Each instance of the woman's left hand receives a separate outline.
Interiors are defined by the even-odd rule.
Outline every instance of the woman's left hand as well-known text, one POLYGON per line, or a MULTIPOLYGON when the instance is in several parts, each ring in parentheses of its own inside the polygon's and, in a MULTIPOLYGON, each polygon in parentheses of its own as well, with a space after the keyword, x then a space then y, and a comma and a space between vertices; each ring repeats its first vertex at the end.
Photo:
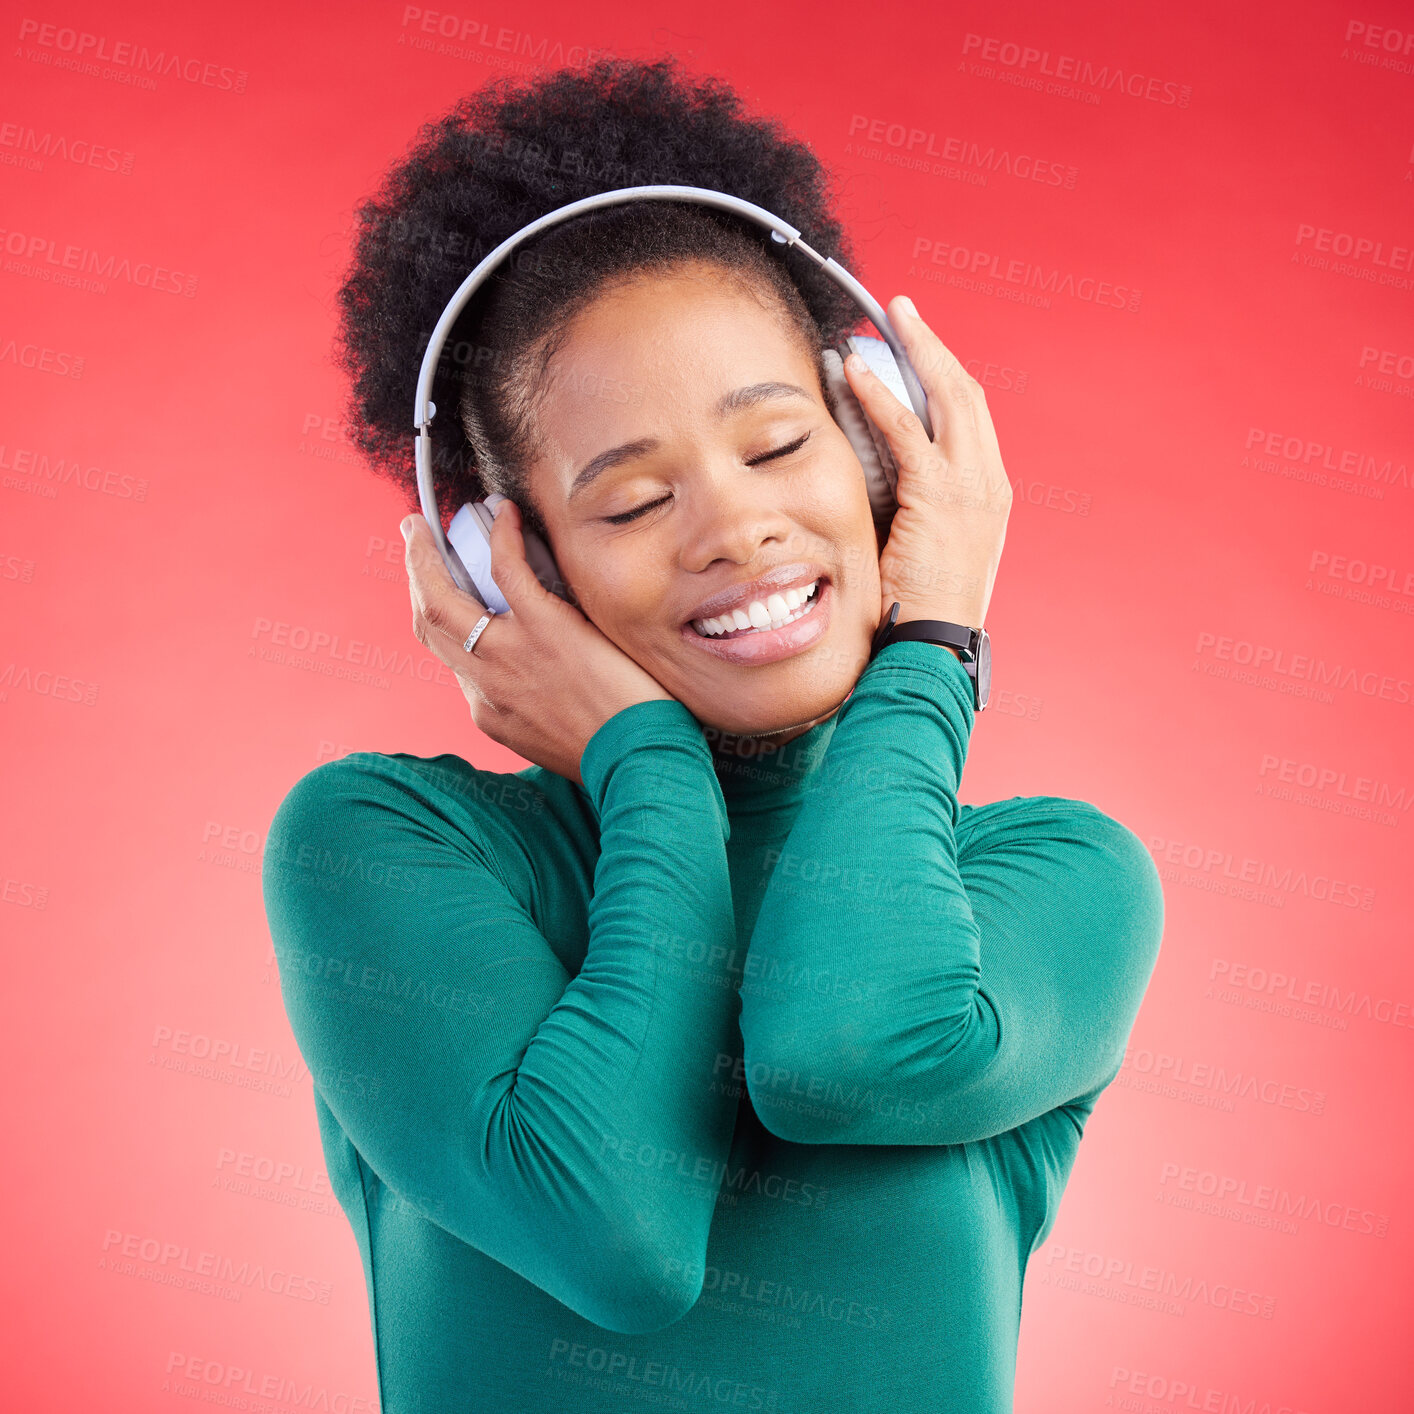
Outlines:
POLYGON ((983 627, 1002 550, 1013 496, 982 387, 922 320, 906 297, 897 296, 887 310, 924 389, 935 436, 930 442, 919 418, 855 354, 845 360, 846 377, 867 414, 886 436, 899 470, 896 494, 898 505, 879 563, 882 593, 881 620, 896 599, 901 605, 898 620, 937 619, 977 628, 983 627))

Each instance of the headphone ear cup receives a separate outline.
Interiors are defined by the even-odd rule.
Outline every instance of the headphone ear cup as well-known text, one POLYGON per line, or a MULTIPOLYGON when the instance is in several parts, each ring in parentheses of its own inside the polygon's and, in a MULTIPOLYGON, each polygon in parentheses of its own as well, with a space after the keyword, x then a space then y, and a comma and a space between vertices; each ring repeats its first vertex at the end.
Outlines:
MULTIPOLYGON (((488 610, 494 613, 506 613, 511 608, 492 578, 490 537, 494 509, 505 497, 493 491, 484 500, 462 505, 447 528, 447 539, 461 559, 477 590, 477 596, 488 610)), ((571 603, 568 586, 563 579, 547 545, 534 530, 525 527, 522 532, 527 563, 544 588, 571 603)))
MULTIPOLYGON (((827 382, 835 402, 835 420, 845 434, 861 464, 875 524, 881 530, 887 530, 897 509, 896 497, 897 468, 886 440, 866 414, 849 384, 844 370, 841 352, 827 347, 821 351, 827 382)), ((852 350, 847 346, 843 346, 845 355, 852 350)))
POLYGON ((509 605, 492 578, 491 567, 490 526, 493 518, 484 501, 465 503, 453 517, 446 531, 448 541, 459 557, 475 588, 476 596, 491 613, 509 612, 509 605))
POLYGON ((527 563, 543 587, 556 596, 573 603, 570 588, 563 578, 548 546, 533 529, 524 528, 522 532, 527 563))

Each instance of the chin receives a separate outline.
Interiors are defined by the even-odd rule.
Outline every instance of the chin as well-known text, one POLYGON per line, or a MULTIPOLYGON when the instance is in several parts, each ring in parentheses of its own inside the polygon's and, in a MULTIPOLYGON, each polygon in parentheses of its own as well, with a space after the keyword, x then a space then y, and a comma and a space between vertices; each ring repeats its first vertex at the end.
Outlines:
POLYGON ((827 689, 817 684, 811 689, 779 693, 773 701, 760 703, 742 702, 738 692, 730 702, 721 695, 698 703, 683 699, 684 703, 707 731, 726 737, 767 738, 786 731, 801 731, 837 710, 853 689, 854 683, 852 679, 827 689))

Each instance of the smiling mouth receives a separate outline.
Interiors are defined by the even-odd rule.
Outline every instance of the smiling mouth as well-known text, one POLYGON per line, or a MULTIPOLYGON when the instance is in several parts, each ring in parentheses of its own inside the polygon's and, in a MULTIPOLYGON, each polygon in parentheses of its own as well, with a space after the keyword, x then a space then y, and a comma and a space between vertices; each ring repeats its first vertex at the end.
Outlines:
POLYGON ((823 575, 805 585, 752 601, 724 614, 711 618, 690 620, 691 628, 701 637, 723 641, 776 630, 807 616, 814 610, 819 598, 819 589, 826 581, 823 575))

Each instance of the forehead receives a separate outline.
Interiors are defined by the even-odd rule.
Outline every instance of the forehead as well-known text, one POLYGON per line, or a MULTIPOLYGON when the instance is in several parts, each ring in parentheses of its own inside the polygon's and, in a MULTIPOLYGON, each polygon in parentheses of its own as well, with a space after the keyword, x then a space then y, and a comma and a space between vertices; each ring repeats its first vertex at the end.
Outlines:
POLYGON ((609 446, 645 437, 672 438, 708 429, 721 421, 714 411, 723 394, 741 386, 779 378, 814 387, 814 352, 773 291, 716 267, 688 266, 618 282, 569 320, 543 370, 533 403, 540 462, 568 486, 576 468, 609 446))

